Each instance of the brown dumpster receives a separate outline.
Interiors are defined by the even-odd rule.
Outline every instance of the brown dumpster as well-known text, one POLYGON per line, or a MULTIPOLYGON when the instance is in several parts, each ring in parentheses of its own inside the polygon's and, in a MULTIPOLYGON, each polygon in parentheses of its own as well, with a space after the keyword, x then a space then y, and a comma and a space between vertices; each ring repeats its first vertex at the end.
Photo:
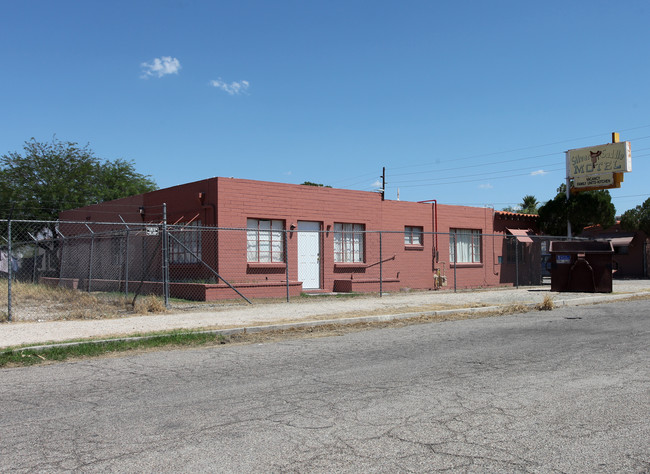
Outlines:
POLYGON ((551 265, 551 290, 561 292, 592 292, 612 293, 612 268, 614 251, 611 242, 607 241, 550 241, 551 265))

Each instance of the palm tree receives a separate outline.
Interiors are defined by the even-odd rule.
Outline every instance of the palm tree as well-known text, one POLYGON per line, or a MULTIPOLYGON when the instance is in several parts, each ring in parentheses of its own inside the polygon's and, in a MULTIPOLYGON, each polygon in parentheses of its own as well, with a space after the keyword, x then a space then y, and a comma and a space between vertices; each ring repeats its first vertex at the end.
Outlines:
POLYGON ((529 214, 538 214, 538 209, 539 203, 536 198, 532 195, 527 195, 523 197, 523 204, 522 202, 520 213, 529 214))

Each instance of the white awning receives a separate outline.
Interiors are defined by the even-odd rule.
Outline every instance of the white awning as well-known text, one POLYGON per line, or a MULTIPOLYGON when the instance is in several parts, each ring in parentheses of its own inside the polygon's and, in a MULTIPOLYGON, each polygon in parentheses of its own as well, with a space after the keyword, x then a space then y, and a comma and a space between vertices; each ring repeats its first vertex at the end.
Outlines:
POLYGON ((632 240, 633 240, 633 236, 629 236, 625 237, 617 237, 609 239, 612 243, 613 248, 614 247, 624 247, 629 246, 632 240))

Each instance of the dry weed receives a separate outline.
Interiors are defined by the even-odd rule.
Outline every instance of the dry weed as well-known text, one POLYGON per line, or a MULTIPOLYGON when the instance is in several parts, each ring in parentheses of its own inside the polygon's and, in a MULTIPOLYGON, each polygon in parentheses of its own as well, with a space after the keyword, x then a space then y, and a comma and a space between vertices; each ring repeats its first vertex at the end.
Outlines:
POLYGON ((543 302, 536 305, 536 308, 541 311, 549 311, 554 309, 555 308, 555 304, 551 295, 548 294, 544 296, 543 302))
POLYGON ((136 299, 133 309, 135 313, 139 314, 158 313, 163 313, 167 311, 164 304, 160 297, 153 295, 146 295, 146 296, 136 299))
POLYGON ((500 309, 496 311, 496 314, 507 315, 511 314, 524 313, 530 311, 530 309, 527 305, 520 303, 515 303, 504 306, 500 309))
MULTIPOLYGON (((32 316, 13 316, 18 320, 38 319, 49 320, 88 319, 98 319, 120 317, 131 309, 123 295, 96 293, 88 293, 84 291, 52 286, 18 282, 12 282, 12 301, 14 308, 22 309, 23 314, 27 313, 32 316)), ((8 285, 6 280, 0 282, 0 291, 6 299, 8 285)), ((3 302, 0 296, 0 306, 3 302)))
MULTIPOLYGON (((12 301, 19 304, 40 303, 54 303, 67 305, 70 304, 80 304, 86 306, 97 304, 97 298, 91 294, 86 293, 78 290, 60 287, 54 287, 46 285, 33 284, 14 281, 12 283, 12 301)), ((5 292, 9 286, 5 279, 0 285, 0 291, 5 292)))

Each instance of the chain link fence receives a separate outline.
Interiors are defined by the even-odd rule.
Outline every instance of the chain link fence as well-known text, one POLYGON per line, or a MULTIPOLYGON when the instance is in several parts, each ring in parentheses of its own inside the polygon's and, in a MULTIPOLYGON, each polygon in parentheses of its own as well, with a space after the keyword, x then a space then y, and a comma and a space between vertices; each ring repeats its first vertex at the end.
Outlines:
POLYGON ((417 290, 452 290, 498 286, 537 285, 550 282, 548 243, 559 238, 529 236, 523 239, 504 234, 482 234, 477 232, 423 233, 416 228, 396 231, 369 231, 346 224, 333 228, 285 228, 274 221, 257 222, 245 228, 213 228, 190 222, 183 225, 87 222, 0 220, 0 318, 8 320, 87 318, 126 315, 134 311, 139 300, 158 301, 159 307, 180 309, 210 304, 246 304, 264 299, 288 301, 307 292, 376 293, 417 290))

